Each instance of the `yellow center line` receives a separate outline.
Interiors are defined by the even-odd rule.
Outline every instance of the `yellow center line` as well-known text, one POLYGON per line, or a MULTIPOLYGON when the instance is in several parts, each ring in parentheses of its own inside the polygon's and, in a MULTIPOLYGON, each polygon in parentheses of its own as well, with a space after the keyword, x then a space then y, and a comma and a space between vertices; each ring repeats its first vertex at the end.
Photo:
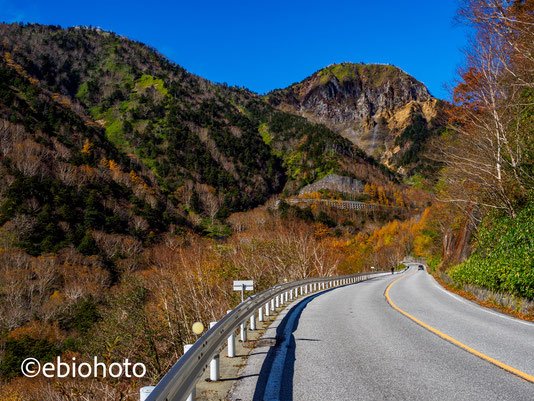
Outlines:
POLYGON ((503 363, 480 352, 466 345, 442 332, 432 327, 401 309, 392 301, 389 295, 389 290, 394 284, 400 280, 416 273, 417 272, 412 273, 401 277, 392 282, 387 288, 384 294, 389 304, 395 309, 416 323, 440 337, 465 350, 476 356, 493 364, 527 381, 534 383, 534 376, 528 374, 503 363))

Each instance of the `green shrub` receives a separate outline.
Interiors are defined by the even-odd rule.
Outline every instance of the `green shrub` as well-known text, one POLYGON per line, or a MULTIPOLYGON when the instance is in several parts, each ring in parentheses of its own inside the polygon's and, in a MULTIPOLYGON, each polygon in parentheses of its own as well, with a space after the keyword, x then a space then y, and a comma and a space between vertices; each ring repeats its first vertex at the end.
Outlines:
POLYGON ((504 292, 534 300, 534 203, 529 203, 518 214, 515 218, 503 216, 491 216, 486 219, 478 232, 477 244, 474 252, 468 260, 461 264, 453 267, 449 271, 451 278, 460 283, 468 283, 500 292, 504 292))
POLYGON ((75 329, 82 333, 86 333, 100 318, 97 304, 91 299, 80 299, 77 303, 73 311, 63 318, 60 321, 61 328, 65 330, 75 329))

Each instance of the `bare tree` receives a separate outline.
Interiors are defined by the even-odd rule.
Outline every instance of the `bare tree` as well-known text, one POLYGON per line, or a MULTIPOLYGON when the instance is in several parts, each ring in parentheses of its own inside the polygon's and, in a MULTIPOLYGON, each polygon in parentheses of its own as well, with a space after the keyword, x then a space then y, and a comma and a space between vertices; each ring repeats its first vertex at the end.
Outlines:
POLYGON ((221 205, 221 201, 216 192, 215 188, 204 184, 198 184, 196 187, 197 193, 198 193, 203 206, 204 210, 208 215, 213 221, 219 210, 221 205))
POLYGON ((501 0, 465 0, 460 13, 463 19, 474 26, 475 32, 470 48, 466 53, 465 66, 460 72, 461 80, 454 90, 454 100, 458 106, 451 109, 451 127, 454 132, 438 149, 439 158, 448 167, 443 179, 448 183, 447 194, 441 199, 459 205, 465 210, 470 210, 472 217, 476 218, 478 209, 472 206, 503 210, 515 217, 517 202, 526 197, 534 177, 531 169, 533 137, 531 124, 523 115, 534 106, 534 99, 524 90, 531 88, 534 69, 534 64, 531 55, 534 48, 532 14, 518 12, 514 2, 501 0), (529 15, 524 22, 519 18, 529 15))

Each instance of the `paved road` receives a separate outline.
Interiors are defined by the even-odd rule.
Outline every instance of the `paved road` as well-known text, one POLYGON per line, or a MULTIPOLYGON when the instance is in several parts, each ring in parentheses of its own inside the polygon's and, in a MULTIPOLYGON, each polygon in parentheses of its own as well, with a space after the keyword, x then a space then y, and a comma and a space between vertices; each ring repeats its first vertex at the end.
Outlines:
MULTIPOLYGON (((292 312, 287 314, 287 325, 279 325, 278 344, 267 359, 267 365, 279 368, 263 369, 258 382, 264 386, 248 399, 261 400, 307 401, 322 400, 534 400, 534 385, 460 348, 417 324, 391 307, 384 297, 385 289, 400 276, 387 276, 332 290, 308 300, 301 309, 295 308, 296 318, 289 320, 292 312)), ((411 268, 389 291, 390 298, 398 307, 425 323, 476 350, 530 375, 534 375, 534 325, 493 312, 446 292, 425 272, 411 268)))

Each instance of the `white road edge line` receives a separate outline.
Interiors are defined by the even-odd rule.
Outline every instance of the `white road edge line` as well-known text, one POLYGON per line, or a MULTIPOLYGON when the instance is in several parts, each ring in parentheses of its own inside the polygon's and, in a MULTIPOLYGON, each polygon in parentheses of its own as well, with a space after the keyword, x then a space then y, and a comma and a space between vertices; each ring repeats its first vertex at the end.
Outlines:
POLYGON ((534 327, 534 323, 515 318, 498 313, 494 312, 471 301, 465 299, 457 295, 452 293, 445 289, 437 282, 433 276, 429 274, 431 278, 434 285, 440 290, 458 301, 472 306, 479 310, 481 310, 492 315, 518 323, 533 327, 534 327))
MULTIPOLYGON (((411 276, 410 275, 403 277, 401 277, 389 284, 385 291, 384 295, 390 306, 417 324, 442 338, 474 355, 499 367, 523 380, 534 383, 534 376, 530 375, 529 374, 512 367, 498 360, 476 350, 448 335, 427 324, 398 307, 392 300, 389 294, 389 292, 392 286, 403 278, 411 276)), ((414 271, 411 275, 415 275, 414 271)))

